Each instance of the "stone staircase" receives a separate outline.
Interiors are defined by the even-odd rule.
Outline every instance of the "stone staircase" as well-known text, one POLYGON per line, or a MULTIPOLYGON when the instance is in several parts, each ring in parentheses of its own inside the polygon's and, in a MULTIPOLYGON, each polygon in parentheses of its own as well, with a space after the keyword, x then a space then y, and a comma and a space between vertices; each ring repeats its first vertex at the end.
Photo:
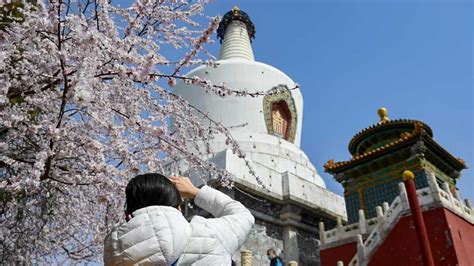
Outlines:
MULTIPOLYGON (((322 248, 326 248, 356 241, 357 245, 357 252, 351 260, 348 265, 352 266, 367 265, 371 257, 396 225, 400 219, 410 213, 410 209, 404 183, 399 183, 399 194, 390 205, 386 203, 376 208, 377 217, 371 219, 365 220, 363 209, 359 211, 359 222, 349 225, 343 226, 339 220, 336 228, 328 231, 324 231, 324 224, 320 222, 320 239, 322 248)), ((423 211, 443 207, 448 209, 474 225, 474 211, 468 198, 463 205, 458 191, 453 195, 450 190, 448 184, 444 182, 440 188, 434 174, 430 173, 427 177, 429 186, 422 189, 417 190, 417 196, 423 211)), ((340 260, 338 266, 344 265, 340 260)))

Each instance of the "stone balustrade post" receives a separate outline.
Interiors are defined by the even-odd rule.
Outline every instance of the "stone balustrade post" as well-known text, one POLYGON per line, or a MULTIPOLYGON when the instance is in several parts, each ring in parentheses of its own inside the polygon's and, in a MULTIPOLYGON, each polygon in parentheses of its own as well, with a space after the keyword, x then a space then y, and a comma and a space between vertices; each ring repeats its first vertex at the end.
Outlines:
POLYGON ((360 234, 358 234, 356 238, 357 246, 357 253, 359 264, 360 265, 364 265, 365 261, 366 252, 362 235, 360 234))
POLYGON ((470 209, 472 209, 472 205, 470 200, 467 198, 463 201, 465 201, 466 208, 467 207, 470 209))
POLYGON ((452 207, 455 208, 454 199, 454 198, 449 185, 447 182, 443 182, 442 187, 444 191, 448 194, 449 200, 451 204, 452 207))
POLYGON ((389 205, 388 202, 383 202, 382 206, 383 208, 384 216, 386 214, 389 209, 389 205))
POLYGON ((383 210, 381 206, 377 206, 376 209, 377 219, 377 223, 376 228, 378 228, 379 232, 380 234, 383 227, 384 219, 384 215, 383 210))
POLYGON ((241 253, 241 265, 244 266, 252 266, 252 251, 248 250, 242 250, 241 253))
POLYGON ((459 190, 456 189, 454 192, 454 195, 453 195, 457 200, 462 201, 462 200, 459 190))
POLYGON ((452 194, 448 183, 447 182, 443 182, 442 184, 442 188, 444 191, 445 192, 451 196, 452 196, 452 194))
POLYGON ((435 202, 439 202, 441 201, 440 196, 438 191, 440 190, 440 189, 437 182, 436 177, 434 173, 429 172, 427 176, 428 185, 429 185, 431 191, 430 194, 432 195, 433 199, 435 202))
POLYGON ((376 209, 376 214, 377 218, 379 218, 383 217, 383 211, 381 206, 377 206, 376 209))
POLYGON ((402 182, 400 182, 399 185, 400 194, 399 194, 404 211, 405 210, 409 209, 409 205, 408 200, 406 188, 404 183, 402 182))
POLYGON ((361 234, 363 234, 367 233, 367 225, 364 211, 365 210, 361 209, 359 211, 359 229, 361 234))
POLYGON ((323 244, 327 241, 326 240, 325 227, 323 222, 320 222, 319 225, 319 237, 322 245, 323 244))
POLYGON ((341 217, 337 217, 337 223, 336 227, 337 225, 336 229, 337 227, 337 232, 339 235, 340 237, 341 235, 344 231, 343 229, 341 217))

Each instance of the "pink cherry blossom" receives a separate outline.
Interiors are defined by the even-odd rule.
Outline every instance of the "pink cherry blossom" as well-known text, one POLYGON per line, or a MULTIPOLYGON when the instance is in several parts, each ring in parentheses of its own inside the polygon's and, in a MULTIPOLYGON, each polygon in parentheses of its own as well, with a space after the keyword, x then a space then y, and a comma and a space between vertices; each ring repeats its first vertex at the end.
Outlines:
POLYGON ((184 0, 174 1, 137 0, 129 7, 120 7, 104 0, 80 0, 76 1, 34 1, 33 5, 24 3, 20 11, 23 16, 14 18, 0 32, 0 228, 0 263, 60 263, 64 260, 100 260, 104 235, 122 218, 125 186, 130 178, 141 172, 164 172, 164 165, 173 160, 185 161, 190 167, 220 180, 224 186, 232 186, 229 173, 206 160, 213 152, 208 145, 199 145, 195 140, 207 143, 218 134, 225 136, 230 147, 246 164, 259 183, 264 186, 227 128, 170 91, 178 80, 198 85, 205 91, 225 97, 229 95, 252 96, 264 95, 268 92, 247 93, 245 88, 227 88, 225 84, 213 84, 208 80, 182 75, 190 67, 200 64, 216 67, 218 63, 205 52, 205 45, 210 42, 219 20, 203 15, 204 3, 184 0))

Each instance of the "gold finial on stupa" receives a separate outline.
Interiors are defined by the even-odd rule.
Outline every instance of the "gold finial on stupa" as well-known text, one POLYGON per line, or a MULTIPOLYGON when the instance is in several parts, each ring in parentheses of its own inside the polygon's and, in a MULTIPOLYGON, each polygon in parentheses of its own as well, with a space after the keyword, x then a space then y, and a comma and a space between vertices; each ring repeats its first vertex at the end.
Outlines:
POLYGON ((403 173, 403 181, 409 180, 413 180, 415 178, 414 173, 408 170, 405 170, 403 173))
POLYGON ((239 10, 240 10, 238 6, 236 5, 235 4, 232 10, 235 15, 239 10))
POLYGON ((388 112, 386 108, 383 107, 377 110, 379 111, 377 112, 380 118, 380 122, 383 122, 391 120, 388 117, 388 112))

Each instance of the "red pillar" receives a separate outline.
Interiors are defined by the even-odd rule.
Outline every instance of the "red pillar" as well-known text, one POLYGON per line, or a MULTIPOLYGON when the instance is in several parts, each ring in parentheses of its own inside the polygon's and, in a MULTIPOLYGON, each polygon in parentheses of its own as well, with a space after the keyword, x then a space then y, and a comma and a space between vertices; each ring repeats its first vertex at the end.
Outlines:
POLYGON ((403 178, 406 189, 411 212, 414 222, 420 248, 422 254, 423 264, 427 266, 435 266, 430 246, 427 232, 419 202, 417 197, 415 184, 414 179, 414 174, 410 171, 405 171, 403 174, 403 178))

